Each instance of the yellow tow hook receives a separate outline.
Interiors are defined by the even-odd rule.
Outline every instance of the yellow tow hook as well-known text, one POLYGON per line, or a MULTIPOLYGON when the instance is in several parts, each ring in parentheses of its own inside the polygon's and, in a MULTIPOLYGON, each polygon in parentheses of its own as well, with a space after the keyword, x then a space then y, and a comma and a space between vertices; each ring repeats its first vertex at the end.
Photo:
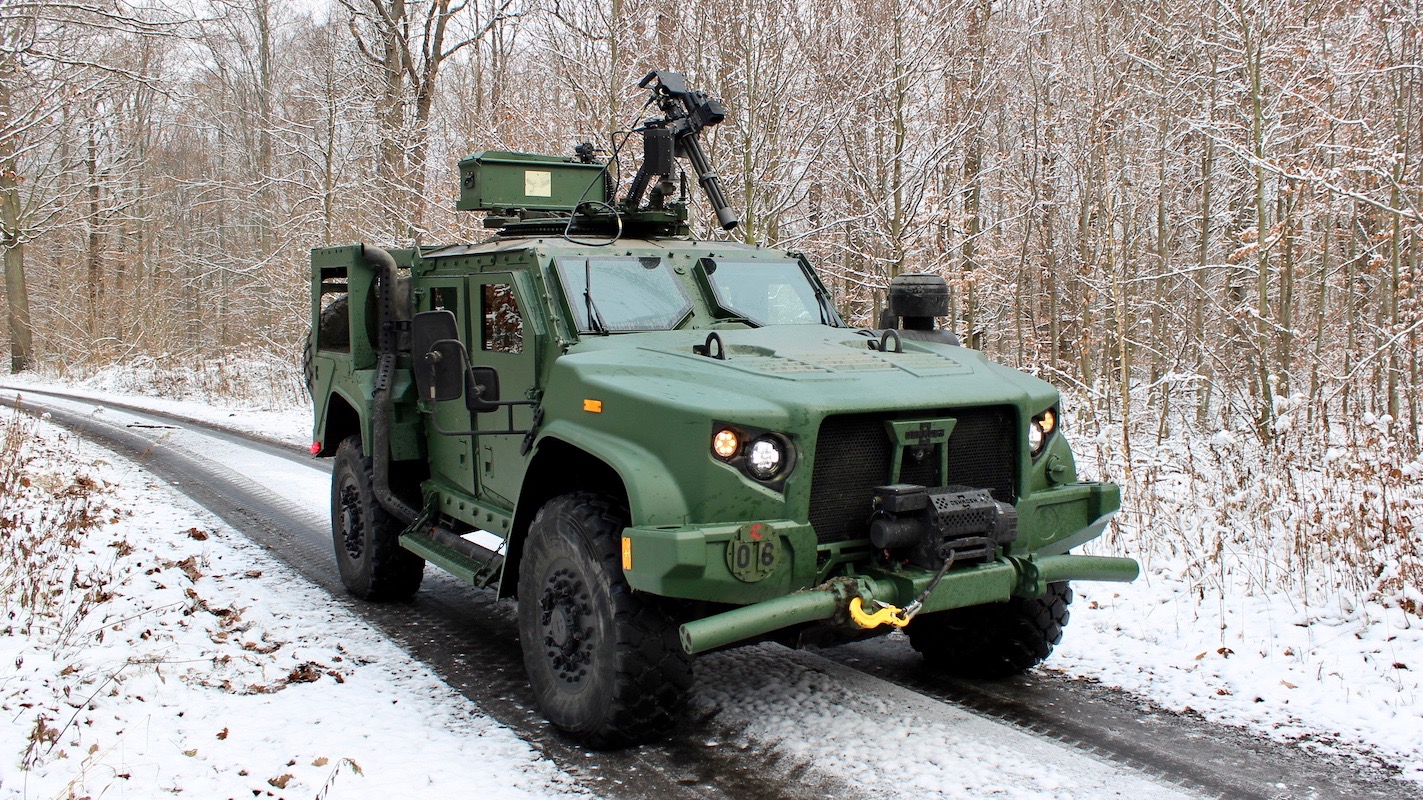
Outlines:
POLYGON ((883 624, 887 624, 895 627, 902 628, 909 624, 912 614, 892 605, 878 604, 882 606, 873 614, 865 613, 861 598, 857 596, 851 599, 848 608, 851 619, 857 624, 866 629, 872 629, 883 624))
POLYGON ((954 563, 956 554, 951 550, 946 548, 943 554, 944 562, 934 577, 914 600, 901 609, 878 601, 874 601, 879 608, 874 614, 864 613, 862 600, 858 595, 849 601, 848 609, 851 620, 867 630, 886 624, 899 628, 907 626, 923 607, 924 603, 943 579, 954 563))

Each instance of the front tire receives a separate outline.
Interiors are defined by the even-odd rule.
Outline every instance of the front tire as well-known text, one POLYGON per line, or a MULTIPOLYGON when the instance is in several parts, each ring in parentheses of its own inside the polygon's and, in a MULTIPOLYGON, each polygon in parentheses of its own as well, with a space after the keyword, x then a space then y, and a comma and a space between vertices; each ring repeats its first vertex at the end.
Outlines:
POLYGON ((934 670, 957 676, 977 678, 1003 678, 1023 673, 1045 660, 1060 641, 1069 618, 1068 607, 1074 597, 1067 582, 1050 583, 1043 597, 1034 599, 1014 597, 1007 602, 926 614, 915 618, 906 629, 913 647, 922 654, 927 664, 934 670))
POLYGON ((680 646, 677 623, 651 599, 633 592, 626 582, 619 560, 620 537, 629 520, 625 504, 594 493, 573 493, 546 502, 532 521, 519 569, 518 598, 519 633, 526 667, 537 703, 551 723, 588 746, 604 748, 627 746, 656 737, 675 723, 692 682, 692 658, 680 646))
POLYGON ((363 600, 382 601, 406 599, 417 591, 423 579, 424 560, 398 545, 403 526, 387 513, 374 496, 372 459, 363 455, 360 436, 349 436, 339 444, 333 463, 331 504, 332 535, 336 560, 343 584, 351 594, 363 600))

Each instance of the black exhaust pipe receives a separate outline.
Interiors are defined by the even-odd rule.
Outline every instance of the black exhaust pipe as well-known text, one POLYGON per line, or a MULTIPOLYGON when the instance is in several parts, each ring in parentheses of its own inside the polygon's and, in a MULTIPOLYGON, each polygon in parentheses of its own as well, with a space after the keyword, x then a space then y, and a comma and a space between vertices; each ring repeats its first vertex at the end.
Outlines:
POLYGON ((373 437, 372 447, 373 479, 376 499, 386 511, 406 525, 411 523, 418 517, 418 512, 394 494, 390 487, 389 478, 390 452, 389 441, 391 420, 393 415, 392 379, 396 363, 396 337, 393 298, 397 266, 392 256, 385 249, 363 244, 362 256, 376 268, 376 283, 379 326, 377 366, 374 384, 373 437))

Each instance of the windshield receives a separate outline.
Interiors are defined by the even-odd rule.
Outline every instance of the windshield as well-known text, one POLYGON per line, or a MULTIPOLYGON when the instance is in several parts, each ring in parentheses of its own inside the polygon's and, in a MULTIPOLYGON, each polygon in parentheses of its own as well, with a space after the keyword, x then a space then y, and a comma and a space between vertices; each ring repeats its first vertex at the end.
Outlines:
POLYGON ((557 258, 556 263, 568 303, 580 332, 608 332, 666 330, 675 328, 691 309, 690 301, 660 257, 576 258, 557 258))
POLYGON ((718 305, 759 325, 813 324, 826 323, 827 317, 817 292, 798 262, 786 260, 730 261, 718 259, 704 259, 702 263, 715 294, 718 305))

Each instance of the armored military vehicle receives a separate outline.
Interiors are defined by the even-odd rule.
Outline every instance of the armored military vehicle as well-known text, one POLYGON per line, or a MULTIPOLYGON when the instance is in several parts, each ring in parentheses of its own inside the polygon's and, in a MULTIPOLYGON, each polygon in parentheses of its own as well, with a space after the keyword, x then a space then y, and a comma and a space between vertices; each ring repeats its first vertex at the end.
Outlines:
POLYGON ((487 240, 389 251, 363 244, 312 251, 312 332, 306 368, 315 408, 313 455, 334 457, 331 508, 335 556, 343 583, 359 599, 398 600, 418 591, 427 561, 468 582, 517 599, 520 640, 536 702, 554 725, 592 746, 621 746, 654 736, 672 726, 691 685, 694 654, 760 640, 825 645, 902 629, 932 667, 961 675, 998 676, 1027 670, 1049 655, 1067 620, 1070 580, 1132 581, 1135 561, 1068 552, 1100 534, 1120 505, 1115 484, 1079 481, 1063 427, 1059 393, 1045 382, 990 361, 935 325, 947 312, 947 285, 935 275, 900 276, 889 287, 889 313, 877 330, 847 326, 805 255, 688 234, 688 184, 699 184, 724 230, 738 224, 700 144, 700 134, 725 118, 723 105, 661 70, 641 81, 658 115, 639 124, 642 164, 621 197, 610 166, 585 145, 568 157, 485 151, 461 161, 460 209, 486 211, 487 240))

